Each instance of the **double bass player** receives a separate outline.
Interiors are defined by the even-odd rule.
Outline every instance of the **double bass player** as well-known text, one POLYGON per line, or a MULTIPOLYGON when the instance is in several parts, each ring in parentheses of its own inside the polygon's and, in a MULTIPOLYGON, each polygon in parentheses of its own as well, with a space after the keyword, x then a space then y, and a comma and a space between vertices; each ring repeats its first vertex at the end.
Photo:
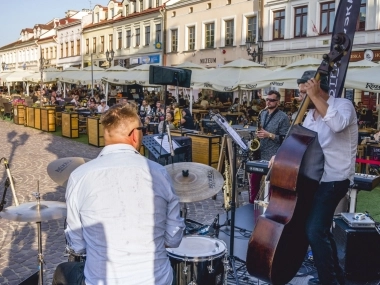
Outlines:
POLYGON ((336 98, 328 94, 329 86, 327 77, 322 75, 320 81, 314 80, 315 71, 306 71, 297 82, 302 100, 307 95, 311 100, 308 107, 309 111, 304 121, 303 126, 318 133, 318 139, 323 151, 325 159, 323 175, 312 203, 312 207, 306 225, 306 233, 313 253, 313 257, 318 274, 318 278, 312 278, 308 281, 308 285, 321 284, 326 285, 345 284, 344 272, 339 264, 336 245, 330 229, 333 219, 334 212, 339 202, 343 198, 354 178, 358 131, 356 115, 352 102, 344 98, 336 98))

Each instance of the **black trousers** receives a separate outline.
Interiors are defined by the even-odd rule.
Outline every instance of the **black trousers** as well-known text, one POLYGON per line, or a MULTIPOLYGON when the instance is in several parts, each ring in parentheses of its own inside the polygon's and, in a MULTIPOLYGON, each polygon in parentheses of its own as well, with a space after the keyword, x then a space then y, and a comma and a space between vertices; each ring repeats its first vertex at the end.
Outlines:
POLYGON ((84 269, 85 263, 83 262, 65 262, 58 265, 54 273, 52 284, 53 285, 85 285, 84 269))

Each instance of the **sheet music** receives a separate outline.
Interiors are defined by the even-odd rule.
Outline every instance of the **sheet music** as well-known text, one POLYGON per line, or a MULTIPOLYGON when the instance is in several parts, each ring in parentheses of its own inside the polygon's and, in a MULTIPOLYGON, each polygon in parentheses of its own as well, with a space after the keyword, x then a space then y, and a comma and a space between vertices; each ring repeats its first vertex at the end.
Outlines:
MULTIPOLYGON (((162 140, 162 148, 168 153, 170 153, 170 147, 169 140, 167 135, 164 135, 162 139, 158 136, 155 136, 154 138, 156 142, 160 145, 162 140)), ((176 141, 172 140, 172 144, 173 150, 175 150, 180 147, 177 143, 176 141)))
POLYGON ((248 150, 248 148, 239 135, 228 123, 226 119, 222 116, 218 114, 213 116, 212 115, 212 120, 213 120, 229 134, 236 143, 244 150, 248 150))

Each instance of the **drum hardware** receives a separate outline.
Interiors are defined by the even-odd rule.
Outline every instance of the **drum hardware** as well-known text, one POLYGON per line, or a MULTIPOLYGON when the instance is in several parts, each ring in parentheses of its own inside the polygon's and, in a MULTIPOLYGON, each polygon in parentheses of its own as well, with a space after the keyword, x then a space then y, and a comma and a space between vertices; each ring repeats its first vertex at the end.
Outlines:
POLYGON ((227 248, 225 243, 221 240, 209 237, 199 236, 185 236, 178 248, 166 248, 167 252, 176 277, 175 283, 178 285, 206 285, 213 284, 220 285, 225 284, 227 275, 225 271, 226 267, 226 263, 227 248))
POLYGON ((67 183, 70 175, 76 168, 85 163, 91 160, 87 158, 77 157, 67 157, 65 158, 61 158, 56 160, 49 163, 47 167, 47 172, 50 178, 59 185, 65 187, 67 186, 67 183))
POLYGON ((37 192, 33 193, 37 203, 33 202, 26 203, 16 206, 12 206, 5 208, 3 212, 0 213, 0 216, 5 219, 14 221, 23 222, 37 222, 38 244, 38 253, 37 258, 39 266, 39 285, 43 285, 43 264, 45 264, 44 257, 42 251, 42 245, 41 222, 43 221, 62 218, 66 216, 66 204, 62 202, 50 201, 46 201, 40 202, 39 182, 38 180, 37 188, 37 192))
POLYGON ((14 185, 14 180, 11 174, 8 162, 8 160, 4 157, 0 159, 0 162, 3 161, 4 166, 6 170, 7 176, 8 178, 9 186, 6 187, 8 187, 10 186, 12 191, 12 195, 16 206, 20 205, 19 204, 16 194, 16 193, 14 185))

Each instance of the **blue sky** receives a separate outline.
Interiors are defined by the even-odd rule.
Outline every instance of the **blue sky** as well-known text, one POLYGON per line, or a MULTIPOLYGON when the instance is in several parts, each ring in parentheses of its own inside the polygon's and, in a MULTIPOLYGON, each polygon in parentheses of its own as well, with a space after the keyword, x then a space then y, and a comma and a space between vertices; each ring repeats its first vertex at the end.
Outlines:
POLYGON ((65 11, 72 10, 92 9, 97 4, 106 6, 109 1, 107 0, 33 0, 23 0, 11 1, 1 0, 0 11, 0 17, 1 21, 0 28, 0 47, 11 43, 15 41, 19 38, 21 30, 25 28, 32 28, 36 24, 44 24, 54 18, 65 18, 65 11))

